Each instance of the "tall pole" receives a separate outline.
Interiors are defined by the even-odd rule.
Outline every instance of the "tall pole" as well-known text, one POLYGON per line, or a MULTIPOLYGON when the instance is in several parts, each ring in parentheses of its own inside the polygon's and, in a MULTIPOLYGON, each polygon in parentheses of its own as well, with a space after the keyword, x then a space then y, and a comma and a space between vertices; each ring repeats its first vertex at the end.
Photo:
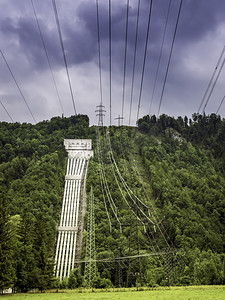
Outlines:
POLYGON ((91 192, 89 197, 88 206, 88 214, 87 233, 86 248, 85 265, 85 269, 84 274, 87 287, 91 288, 93 280, 96 274, 96 262, 95 241, 95 211, 94 213, 95 208, 94 201, 93 190, 91 186, 91 192))

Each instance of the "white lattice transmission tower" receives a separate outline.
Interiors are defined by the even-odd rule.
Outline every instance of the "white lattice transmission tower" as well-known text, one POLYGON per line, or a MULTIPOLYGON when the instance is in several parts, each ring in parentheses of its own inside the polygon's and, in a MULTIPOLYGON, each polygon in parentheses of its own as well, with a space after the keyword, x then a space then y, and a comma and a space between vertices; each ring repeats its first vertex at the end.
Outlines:
POLYGON ((96 114, 96 115, 98 118, 98 126, 103 126, 103 119, 105 115, 106 110, 104 108, 106 107, 101 104, 96 107, 97 109, 95 110, 96 114))
POLYGON ((87 210, 88 212, 87 229, 86 252, 85 261, 85 269, 84 273, 86 284, 89 288, 92 287, 92 283, 94 278, 96 274, 96 262, 95 241, 95 208, 94 197, 92 188, 91 186, 91 191, 90 195, 88 199, 88 205, 87 210))

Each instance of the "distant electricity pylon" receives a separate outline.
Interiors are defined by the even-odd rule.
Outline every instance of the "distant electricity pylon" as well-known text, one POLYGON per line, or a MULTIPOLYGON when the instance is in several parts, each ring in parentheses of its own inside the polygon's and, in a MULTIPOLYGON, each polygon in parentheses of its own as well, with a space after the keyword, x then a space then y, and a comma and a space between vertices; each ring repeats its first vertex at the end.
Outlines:
POLYGON ((95 108, 97 108, 95 112, 97 113, 96 115, 98 118, 98 126, 103 126, 103 118, 105 115, 106 110, 104 108, 106 107, 101 104, 100 105, 95 108))
POLYGON ((123 124, 123 120, 124 118, 119 115, 116 119, 115 117, 115 120, 118 120, 118 126, 124 125, 123 124))
POLYGON ((85 269, 84 274, 87 287, 91 288, 93 280, 96 274, 96 262, 95 241, 95 208, 93 192, 92 187, 91 188, 91 192, 89 197, 88 206, 88 212, 87 233, 86 247, 85 264, 85 269))

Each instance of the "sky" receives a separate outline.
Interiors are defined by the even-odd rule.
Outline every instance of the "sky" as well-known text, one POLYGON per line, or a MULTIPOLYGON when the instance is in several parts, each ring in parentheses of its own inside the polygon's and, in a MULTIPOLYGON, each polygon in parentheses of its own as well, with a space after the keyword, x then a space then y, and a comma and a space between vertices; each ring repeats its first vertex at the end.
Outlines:
MULTIPOLYGON (((186 115, 190 118, 198 110, 225 44, 225 0, 183 0, 169 67, 168 62, 179 8, 180 0, 172 0, 168 18, 163 47, 161 47, 169 4, 170 0, 153 0, 141 97, 139 98, 145 51, 150 0, 140 0, 140 8, 131 114, 130 109, 135 46, 138 0, 129 0, 128 31, 124 96, 123 124, 136 125, 139 99, 140 105, 139 117, 149 114, 165 114, 177 117, 186 115), (159 112, 159 107, 167 66, 168 72, 161 104, 159 112), (156 76, 160 53, 161 60, 156 81, 156 76)), ((3 57, 0 53, 0 121, 11 122, 10 116, 14 122, 21 122, 33 123, 51 119, 56 116, 70 116, 75 113, 55 19, 52 0, 33 0, 38 20, 56 84, 55 88, 50 70, 36 21, 31 0, 0 0, 0 48, 21 91, 19 91, 3 57)), ((77 114, 88 114, 91 124, 97 124, 96 107, 101 102, 99 60, 99 48, 97 30, 96 0, 56 0, 61 32, 77 114)), ((111 0, 111 109, 110 111, 109 1, 99 0, 100 57, 102 84, 102 103, 105 107, 104 125, 109 125, 111 116, 111 124, 118 124, 117 116, 122 116, 124 70, 127 0, 111 0)), ((225 93, 225 71, 223 67, 205 109, 205 114, 216 113, 225 93)), ((218 113, 225 118, 225 102, 218 113)), ((218 66, 215 79, 221 66, 218 66)), ((222 67, 223 57, 220 64, 222 67)))

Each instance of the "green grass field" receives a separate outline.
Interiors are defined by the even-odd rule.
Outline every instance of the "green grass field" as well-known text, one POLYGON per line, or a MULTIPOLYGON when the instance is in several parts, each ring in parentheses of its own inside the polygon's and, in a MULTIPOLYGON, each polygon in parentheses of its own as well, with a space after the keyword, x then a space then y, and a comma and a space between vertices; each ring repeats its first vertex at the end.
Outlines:
POLYGON ((225 286, 194 286, 192 287, 181 287, 159 288, 151 290, 138 291, 129 289, 117 289, 108 291, 96 290, 93 292, 87 290, 59 291, 58 293, 50 292, 32 294, 30 293, 26 294, 22 294, 4 295, 0 297, 5 300, 38 300, 36 299, 43 300, 73 300, 71 299, 81 300, 85 299, 89 300, 93 299, 100 300, 123 300, 127 299, 132 300, 145 300, 149 299, 154 300, 168 300, 172 299, 178 300, 182 299, 187 300, 195 300, 199 299, 206 300, 225 300, 225 286))

